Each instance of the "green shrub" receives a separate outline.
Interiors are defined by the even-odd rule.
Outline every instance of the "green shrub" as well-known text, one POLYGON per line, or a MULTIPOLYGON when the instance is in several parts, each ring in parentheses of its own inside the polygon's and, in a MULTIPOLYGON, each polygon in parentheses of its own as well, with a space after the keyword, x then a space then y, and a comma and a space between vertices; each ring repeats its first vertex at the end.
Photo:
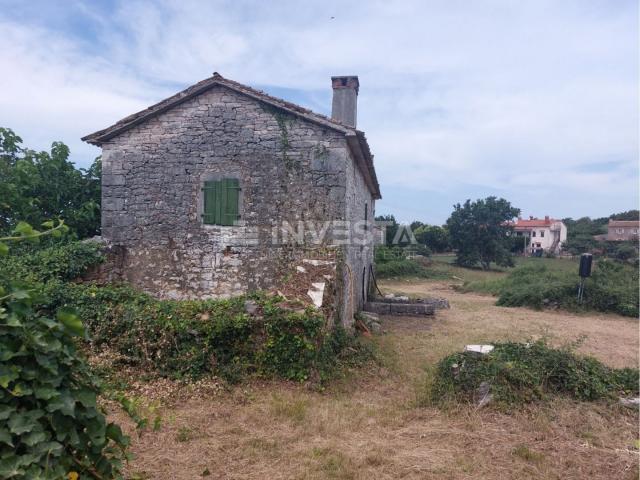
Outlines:
POLYGON ((498 298, 497 304, 503 306, 529 306, 537 309, 552 305, 572 310, 581 309, 592 309, 604 312, 612 312, 627 316, 638 317, 639 311, 638 271, 632 267, 601 259, 595 266, 591 277, 587 279, 585 285, 584 302, 580 305, 577 300, 577 291, 579 279, 576 273, 552 270, 543 264, 529 264, 517 268, 496 287, 498 298))
POLYGON ((524 403, 543 399, 549 394, 558 394, 567 395, 580 400, 594 400, 621 394, 638 394, 638 369, 611 369, 594 358, 578 356, 569 349, 553 349, 542 340, 532 343, 496 343, 493 351, 485 356, 470 352, 455 353, 444 358, 438 363, 434 383, 431 389, 431 400, 436 403, 445 403, 452 400, 459 401, 473 401, 479 387, 484 381, 489 384, 491 393, 498 404, 509 405, 524 403))
POLYGON ((374 260, 377 266, 385 263, 398 261, 405 260, 407 256, 407 250, 401 247, 397 246, 388 246, 383 245, 379 246, 376 246, 374 252, 374 260))
POLYGON ((300 311, 294 311, 284 307, 280 298, 260 293, 221 300, 159 300, 125 285, 101 286, 86 284, 51 283, 47 291, 50 304, 56 306, 73 305, 87 326, 93 349, 105 345, 121 355, 125 362, 152 370, 164 376, 194 378, 213 372, 235 382, 247 374, 254 373, 299 381, 306 380, 316 369, 329 370, 336 363, 321 358, 336 332, 328 327, 320 311, 310 308, 300 311), (256 303, 256 313, 248 314, 244 302, 256 303))
POLYGON ((0 288, 0 421, 0 478, 27 479, 55 479, 66 478, 70 472, 80 473, 81 478, 118 478, 125 447, 128 441, 117 425, 107 422, 104 414, 96 404, 97 382, 90 372, 84 359, 76 348, 74 337, 84 335, 83 323, 69 310, 59 310, 54 318, 38 314, 33 308, 33 300, 26 291, 15 289, 7 293, 0 288))
POLYGON ((76 279, 88 270, 88 268, 103 261, 103 257, 100 251, 100 244, 93 242, 82 242, 77 241, 67 243, 55 244, 43 249, 23 250, 12 249, 11 254, 4 256, 0 256, 0 281, 6 282, 18 279, 22 282, 36 283, 44 283, 56 279, 64 281, 70 281, 76 279))
POLYGON ((379 278, 399 277, 406 276, 420 277, 429 276, 424 266, 413 260, 404 259, 402 260, 396 260, 376 265, 376 273, 379 278))

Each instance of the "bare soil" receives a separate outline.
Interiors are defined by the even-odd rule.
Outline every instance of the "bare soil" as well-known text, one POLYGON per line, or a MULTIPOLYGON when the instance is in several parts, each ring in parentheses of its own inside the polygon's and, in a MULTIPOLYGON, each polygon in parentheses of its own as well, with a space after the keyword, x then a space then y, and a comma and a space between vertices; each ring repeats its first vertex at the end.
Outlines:
MULTIPOLYGON (((385 318, 382 324, 387 333, 374 338, 382 353, 382 365, 356 371, 323 392, 314 392, 299 384, 254 382, 229 389, 194 389, 186 395, 178 395, 163 382, 162 388, 172 393, 153 412, 162 416, 158 431, 136 432, 131 422, 120 412, 112 414, 132 434, 132 450, 136 457, 127 467, 130 478, 169 479, 213 478, 218 479, 422 479, 427 478, 464 479, 469 478, 638 479, 638 412, 607 402, 584 403, 561 398, 543 404, 531 405, 509 414, 462 405, 445 412, 435 408, 419 406, 426 378, 425 371, 444 355, 460 349, 466 344, 509 339, 522 340, 545 334, 552 343, 561 344, 586 336, 579 350, 615 367, 638 366, 638 321, 614 315, 575 315, 564 312, 495 307, 492 297, 457 293, 445 283, 415 281, 383 282, 383 291, 416 295, 439 295, 450 299, 451 310, 439 310, 434 318, 385 318)), ((136 390, 155 399, 152 386, 136 390)))

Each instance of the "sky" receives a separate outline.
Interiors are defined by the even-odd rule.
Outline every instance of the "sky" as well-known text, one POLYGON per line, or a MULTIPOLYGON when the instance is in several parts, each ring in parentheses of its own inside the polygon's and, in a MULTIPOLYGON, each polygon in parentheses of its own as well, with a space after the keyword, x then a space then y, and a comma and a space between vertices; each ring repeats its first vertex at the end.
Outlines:
POLYGON ((376 206, 376 214, 394 214, 398 220, 440 224, 446 221, 455 203, 494 195, 508 199, 524 216, 599 217, 639 207, 639 21, 637 0, 494 0, 318 1, 66 0, 0 0, 0 126, 12 128, 29 148, 48 150, 52 141, 61 140, 71 147, 71 161, 86 168, 101 151, 79 139, 209 76, 214 72, 329 115, 331 103, 331 75, 359 75, 358 128, 365 131, 373 152, 383 198, 376 206))

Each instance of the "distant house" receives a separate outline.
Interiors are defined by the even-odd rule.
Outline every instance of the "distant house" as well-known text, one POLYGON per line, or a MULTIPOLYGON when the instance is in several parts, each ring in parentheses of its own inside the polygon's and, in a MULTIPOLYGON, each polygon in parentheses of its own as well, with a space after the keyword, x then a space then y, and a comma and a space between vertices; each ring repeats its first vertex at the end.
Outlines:
POLYGON ((515 235, 519 237, 525 237, 525 255, 530 255, 543 252, 559 253, 563 244, 566 242, 567 234, 567 229, 564 223, 560 220, 553 219, 546 215, 544 219, 533 218, 532 216, 527 220, 520 218, 514 223, 514 227, 515 235))
POLYGON ((629 221, 613 220, 609 220, 608 227, 607 225, 608 231, 606 235, 606 240, 611 241, 638 241, 638 237, 640 226, 640 221, 638 220, 629 221))

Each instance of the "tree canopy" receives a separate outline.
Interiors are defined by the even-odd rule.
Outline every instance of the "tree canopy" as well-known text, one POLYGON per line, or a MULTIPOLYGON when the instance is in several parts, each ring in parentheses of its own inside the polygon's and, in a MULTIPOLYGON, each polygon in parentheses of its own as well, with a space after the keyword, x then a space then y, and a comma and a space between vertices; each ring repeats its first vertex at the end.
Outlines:
POLYGON ((416 239, 419 243, 427 246, 432 251, 440 253, 442 252, 449 251, 451 247, 449 233, 447 228, 435 225, 420 224, 414 231, 416 239))
POLYGON ((50 152, 30 150, 22 145, 23 140, 10 129, 0 127, 0 232, 9 232, 21 221, 34 225, 39 225, 50 219, 63 218, 70 229, 80 238, 92 236, 99 233, 100 223, 100 189, 101 165, 100 158, 96 159, 89 169, 77 169, 69 159, 69 149, 63 142, 53 142, 50 152))
POLYGON ((489 269, 492 261, 501 266, 513 266, 513 260, 511 252, 513 242, 510 234, 513 228, 510 221, 519 215, 520 210, 511 206, 507 200, 491 196, 485 199, 480 199, 474 202, 467 200, 463 205, 459 204, 454 205, 454 210, 447 222, 447 226, 450 236, 452 246, 458 251, 456 261, 460 266, 472 267, 479 264, 484 269, 489 269))

